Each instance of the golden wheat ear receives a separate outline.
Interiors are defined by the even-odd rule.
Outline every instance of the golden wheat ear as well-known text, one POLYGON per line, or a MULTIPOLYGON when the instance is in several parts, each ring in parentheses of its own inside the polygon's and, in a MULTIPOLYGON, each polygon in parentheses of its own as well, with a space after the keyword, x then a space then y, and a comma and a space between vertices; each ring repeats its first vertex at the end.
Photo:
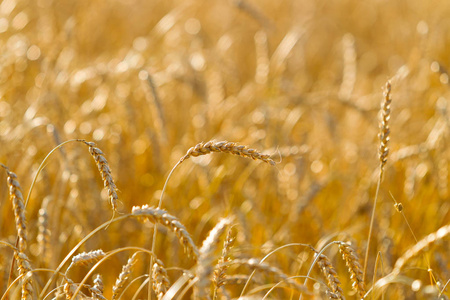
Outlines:
POLYGON ((127 281, 131 274, 133 266, 134 266, 137 260, 137 253, 134 253, 128 260, 126 264, 122 266, 122 270, 117 279, 112 289, 113 294, 112 299, 114 300, 119 299, 119 297, 123 290, 125 286, 126 281, 127 281))
POLYGON ((186 155, 181 158, 180 161, 181 162, 191 157, 195 157, 208 154, 212 152, 218 152, 227 153, 244 157, 250 158, 254 160, 260 160, 274 166, 275 162, 272 160, 268 154, 263 154, 257 150, 252 148, 232 142, 222 141, 218 142, 210 141, 205 143, 200 143, 195 146, 190 148, 187 152, 186 155))
POLYGON ((389 123, 391 111, 391 108, 390 108, 392 100, 391 95, 391 84, 389 80, 385 86, 384 96, 384 100, 381 107, 381 116, 379 139, 380 137, 380 146, 379 150, 380 168, 383 169, 387 161, 387 158, 389 154, 389 144, 390 136, 389 138, 390 132, 389 123))
POLYGON ((351 274, 350 278, 352 282, 352 286, 354 290, 358 293, 361 299, 363 298, 366 293, 365 283, 363 279, 363 271, 361 266, 359 262, 359 258, 355 250, 348 244, 344 243, 339 243, 339 249, 345 262, 349 272, 351 274))
POLYGON ((18 265, 19 275, 23 277, 22 282, 22 299, 31 299, 33 294, 32 277, 27 275, 32 271, 32 269, 29 258, 25 253, 27 246, 27 230, 25 214, 24 198, 23 198, 20 185, 16 174, 9 170, 7 166, 0 164, 0 166, 4 168, 7 174, 7 183, 15 217, 15 225, 18 235, 18 240, 16 244, 17 250, 14 251, 14 258, 17 262, 18 265))
POLYGON ((95 161, 104 183, 104 187, 108 190, 109 198, 109 203, 115 213, 117 211, 118 203, 119 198, 117 192, 117 188, 115 184, 109 164, 105 157, 103 152, 97 147, 95 143, 79 140, 89 147, 89 151, 91 155, 95 161))
POLYGON ((390 138, 389 139, 390 132, 389 123, 391 112, 390 106, 392 101, 391 94, 391 84, 389 80, 385 86, 384 94, 384 99, 382 103, 380 112, 381 112, 380 130, 379 137, 380 140, 379 155, 380 164, 378 181, 371 214, 367 244, 364 262, 363 275, 363 282, 365 282, 365 278, 367 273, 369 250, 370 250, 370 244, 372 236, 373 226, 375 218, 375 214, 378 197, 382 179, 384 174, 384 168, 386 164, 389 153, 389 148, 388 146, 390 138))
POLYGON ((344 299, 342 286, 336 271, 328 257, 323 254, 315 254, 318 255, 317 264, 320 269, 322 273, 327 279, 327 284, 331 291, 329 294, 330 299, 344 299))
POLYGON ((157 258, 155 258, 152 273, 152 286, 158 300, 162 299, 169 288, 170 287, 170 283, 167 272, 162 261, 157 258))
POLYGON ((236 239, 236 235, 233 230, 232 225, 228 230, 227 236, 226 236, 222 250, 222 253, 214 271, 213 281, 214 287, 214 291, 213 300, 216 300, 218 296, 218 289, 225 285, 226 276, 226 272, 228 268, 230 263, 232 260, 230 256, 230 251, 234 244, 236 239))
POLYGON ((190 235, 183 224, 175 217, 171 215, 166 211, 158 208, 151 207, 146 205, 140 207, 135 205, 132 209, 132 216, 142 220, 148 220, 155 224, 158 223, 166 227, 172 231, 178 238, 181 244, 183 245, 185 252, 195 260, 197 261, 199 256, 199 251, 197 247, 194 243, 190 235))
POLYGON ((214 269, 212 263, 214 259, 214 251, 219 243, 220 237, 225 231, 232 220, 231 218, 222 218, 210 232, 208 236, 204 241, 199 251, 199 260, 197 265, 196 272, 197 281, 194 287, 194 293, 196 298, 203 299, 210 298, 209 293, 209 288, 211 284, 211 275, 214 269))

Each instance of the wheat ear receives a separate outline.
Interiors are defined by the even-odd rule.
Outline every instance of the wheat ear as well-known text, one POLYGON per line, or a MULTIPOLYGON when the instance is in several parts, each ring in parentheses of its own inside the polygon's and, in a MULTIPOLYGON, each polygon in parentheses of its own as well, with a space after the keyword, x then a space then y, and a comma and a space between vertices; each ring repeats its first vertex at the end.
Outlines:
POLYGON ((137 257, 137 253, 134 253, 128 260, 126 264, 122 267, 122 270, 117 279, 112 289, 113 293, 112 299, 114 300, 119 299, 120 293, 122 292, 126 282, 130 276, 133 266, 137 260, 136 255, 137 257))
POLYGON ((211 141, 204 143, 200 143, 195 146, 190 148, 185 155, 180 159, 180 163, 190 157, 195 157, 208 154, 212 152, 219 152, 228 153, 239 156, 251 158, 254 160, 260 160, 274 166, 275 162, 270 158, 270 155, 261 153, 257 150, 248 147, 243 145, 238 145, 237 143, 224 141, 216 142, 211 141))
POLYGON ((93 299, 96 300, 106 300, 106 299, 103 295, 104 291, 104 287, 103 280, 101 275, 97 274, 95 277, 94 282, 94 286, 91 288, 90 289, 92 296, 93 299))
POLYGON ((155 264, 154 262, 152 273, 152 278, 153 290, 155 291, 158 300, 162 299, 165 294, 169 288, 170 287, 170 283, 167 272, 162 261, 156 258, 154 258, 155 264))
POLYGON ((104 250, 98 249, 100 250, 95 250, 88 252, 83 252, 73 257, 72 256, 72 261, 68 268, 67 267, 66 274, 67 274, 70 269, 75 266, 82 265, 87 265, 96 262, 101 259, 107 255, 102 251, 104 250))
POLYGON ((17 251, 14 252, 14 257, 18 263, 19 275, 23 275, 22 284, 22 300, 30 299, 33 291, 31 276, 27 276, 27 273, 32 270, 29 260, 25 252, 27 244, 27 233, 25 213, 24 200, 22 194, 20 185, 17 179, 17 175, 9 170, 9 168, 2 164, 0 164, 6 171, 7 175, 7 183, 15 217, 15 225, 18 235, 17 251))
POLYGON ((2 164, 1 166, 6 170, 7 176, 7 184, 9 188, 9 192, 11 201, 13 207, 15 219, 15 224, 18 234, 19 239, 18 248, 18 252, 23 252, 26 250, 27 242, 27 234, 25 213, 24 200, 21 190, 21 187, 17 179, 17 175, 11 171, 7 167, 2 164))
POLYGON ((317 264, 319 267, 324 276, 326 277, 328 286, 331 290, 331 293, 328 293, 330 299, 345 299, 343 295, 343 291, 342 289, 340 280, 338 278, 337 273, 335 269, 328 258, 328 257, 322 254, 319 254, 319 256, 317 260, 317 264))
POLYGON ((384 94, 384 100, 381 109, 381 113, 382 117, 380 125, 380 132, 379 136, 380 140, 379 156, 380 162, 380 168, 383 169, 387 161, 387 158, 389 153, 389 149, 388 144, 389 144, 390 136, 389 138, 390 132, 389 124, 391 109, 390 111, 390 106, 392 101, 391 94, 391 84, 389 80, 386 84, 384 94))
POLYGON ((23 300, 27 300, 32 299, 33 288, 32 287, 31 273, 28 273, 32 271, 32 270, 31 266, 29 262, 29 258, 22 252, 16 252, 15 250, 14 255, 15 259, 17 262, 19 273, 19 275, 23 276, 22 283, 22 292, 21 299, 23 300))
POLYGON ((231 218, 222 218, 210 232, 208 236, 204 241, 199 251, 199 256, 198 265, 196 269, 196 276, 198 279, 194 288, 194 293, 196 298, 203 299, 210 299, 209 292, 210 280, 210 276, 213 271, 213 267, 211 263, 214 258, 213 254, 219 242, 220 237, 225 231, 227 227, 231 222, 231 218))
POLYGON ((349 245, 345 243, 339 243, 339 249, 351 275, 352 286, 359 295, 361 299, 364 298, 365 292, 366 294, 365 284, 363 280, 363 273, 362 268, 359 262, 359 258, 354 249, 349 245))
POLYGON ((229 228, 223 247, 221 256, 218 262, 214 271, 213 284, 214 282, 214 291, 213 300, 216 300, 218 295, 217 294, 218 289, 225 284, 226 272, 229 266, 230 261, 231 263, 230 251, 234 244, 236 238, 232 228, 229 228))
POLYGON ((117 211, 118 200, 119 198, 117 192, 117 188, 113 179, 110 167, 105 157, 103 152, 98 148, 97 148, 95 143, 82 140, 79 140, 88 146, 89 146, 89 151, 91 155, 94 159, 101 175, 104 183, 104 187, 108 190, 109 196, 109 202, 114 212, 117 211))
POLYGON ((389 124, 390 116, 391 112, 390 107, 392 101, 391 94, 391 84, 389 80, 386 84, 384 94, 384 100, 381 106, 381 114, 380 131, 379 135, 380 141, 379 155, 380 165, 380 170, 374 201, 371 215, 367 245, 365 256, 363 274, 363 282, 365 282, 365 278, 367 270, 368 259, 373 227, 378 196, 379 191, 384 171, 385 164, 386 164, 389 151, 388 145, 390 140, 389 136, 390 132, 389 124))
POLYGON ((141 219, 147 219, 156 224, 157 223, 161 224, 169 228, 178 238, 183 246, 185 251, 188 255, 192 256, 194 260, 197 260, 199 255, 199 251, 185 227, 185 226, 181 224, 177 218, 167 213, 167 211, 157 208, 147 206, 149 205, 145 205, 140 207, 135 205, 132 209, 132 216, 137 217, 141 219))

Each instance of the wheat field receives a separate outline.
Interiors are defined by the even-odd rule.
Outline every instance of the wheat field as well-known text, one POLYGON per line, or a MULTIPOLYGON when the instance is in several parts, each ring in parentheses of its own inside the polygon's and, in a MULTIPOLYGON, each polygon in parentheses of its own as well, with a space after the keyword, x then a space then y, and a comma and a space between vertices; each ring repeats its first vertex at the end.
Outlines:
POLYGON ((441 299, 450 298, 450 211, 449 192, 450 84, 447 70, 450 66, 450 4, 444 1, 368 0, 314 1, 222 0, 210 1, 178 0, 160 1, 118 0, 104 1, 2 0, 0 6, 0 299, 441 299))

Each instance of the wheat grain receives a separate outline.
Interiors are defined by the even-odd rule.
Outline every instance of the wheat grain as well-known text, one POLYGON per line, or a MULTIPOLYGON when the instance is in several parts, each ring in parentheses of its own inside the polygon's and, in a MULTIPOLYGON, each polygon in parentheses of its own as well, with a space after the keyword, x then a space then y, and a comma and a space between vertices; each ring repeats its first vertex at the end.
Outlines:
POLYGON ((94 159, 97 165, 99 171, 102 177, 104 183, 104 187, 108 190, 109 196, 109 203, 114 211, 117 211, 118 200, 119 198, 117 192, 117 188, 113 179, 111 170, 103 152, 98 148, 97 148, 95 143, 82 140, 79 140, 89 146, 89 151, 91 155, 94 159))
POLYGON ((320 254, 317 260, 317 264, 319 267, 321 271, 326 278, 327 280, 328 286, 331 290, 332 294, 329 294, 330 298, 335 299, 345 299, 343 295, 343 291, 342 289, 340 280, 338 278, 336 270, 334 268, 326 255, 320 254))
POLYGON ((132 209, 132 216, 140 218, 147 219, 154 223, 159 223, 169 228, 176 235, 183 246, 185 251, 188 255, 192 256, 194 260, 197 260, 199 255, 199 251, 185 227, 185 226, 181 224, 177 218, 167 213, 167 211, 157 208, 151 207, 147 205, 141 206, 143 207, 135 206, 132 209))
POLYGON ((112 289, 113 294, 112 299, 114 300, 119 298, 120 294, 123 290, 125 283, 128 279, 130 276, 133 266, 137 260, 136 255, 137 257, 137 253, 134 253, 128 260, 126 264, 122 267, 122 270, 117 279, 112 289))
POLYGON ((352 286, 359 295, 363 299, 366 292, 365 285, 363 279, 363 271, 361 266, 359 262, 359 258, 354 249, 349 245, 345 243, 339 243, 339 249, 351 275, 352 286))
POLYGON ((243 145, 239 145, 233 142, 222 141, 218 142, 210 141, 206 143, 200 143, 195 146, 190 148, 185 155, 179 160, 182 162, 190 157, 195 157, 208 154, 212 152, 219 152, 228 153, 244 157, 252 158, 254 160, 261 160, 271 165, 275 165, 275 163, 270 157, 270 155, 262 154, 256 150, 243 145))
POLYGON ((153 286, 153 290, 154 290, 156 294, 158 299, 162 299, 164 295, 167 291, 169 289, 170 283, 167 272, 162 261, 156 258, 155 257, 155 262, 153 266, 152 274, 153 282, 152 281, 153 286))

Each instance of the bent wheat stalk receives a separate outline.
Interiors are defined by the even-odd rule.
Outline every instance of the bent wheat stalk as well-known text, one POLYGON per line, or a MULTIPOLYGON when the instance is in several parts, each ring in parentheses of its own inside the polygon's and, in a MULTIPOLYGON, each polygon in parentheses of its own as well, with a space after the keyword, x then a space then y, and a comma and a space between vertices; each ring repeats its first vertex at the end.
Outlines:
MULTIPOLYGON (((228 153, 239 156, 251 158, 254 160, 260 160, 265 162, 273 166, 275 165, 275 163, 268 154, 263 154, 257 150, 248 147, 243 145, 238 145, 237 143, 224 141, 216 142, 210 141, 206 143, 202 142, 193 147, 190 148, 187 152, 176 164, 172 169, 169 174, 166 180, 161 193, 158 205, 158 209, 162 207, 162 200, 169 180, 171 176, 177 167, 184 161, 191 157, 195 157, 208 154, 212 152, 219 152, 228 153)), ((157 234, 156 223, 153 232, 152 246, 151 251, 155 254, 155 247, 157 234)), ((151 258, 149 272, 149 274, 153 274, 152 273, 153 258, 151 258)), ((149 291, 152 285, 152 279, 150 276, 149 285, 149 291)))

